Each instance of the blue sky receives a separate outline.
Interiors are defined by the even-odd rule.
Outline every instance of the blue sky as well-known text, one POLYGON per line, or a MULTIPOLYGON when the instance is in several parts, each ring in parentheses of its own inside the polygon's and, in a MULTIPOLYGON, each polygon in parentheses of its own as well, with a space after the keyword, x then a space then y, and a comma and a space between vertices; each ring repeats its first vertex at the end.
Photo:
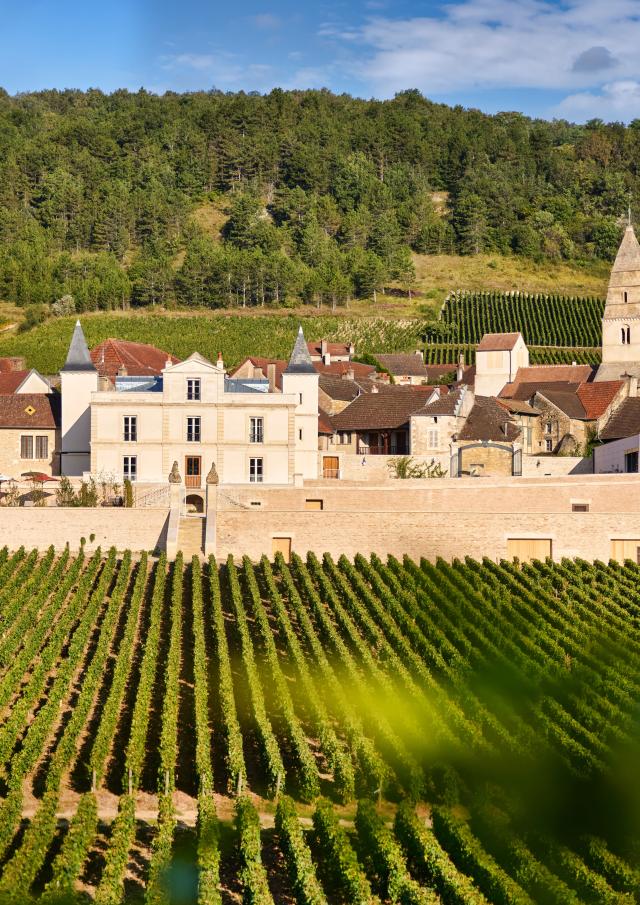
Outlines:
POLYGON ((224 2, 217 0, 111 0, 105 4, 89 0, 0 0, 0 85, 11 93, 51 87, 98 87, 108 92, 121 87, 136 90, 141 86, 156 92, 207 89, 269 91, 273 86, 305 88, 326 87, 364 97, 391 97, 399 90, 416 87, 433 100, 479 107, 485 111, 519 110, 534 116, 628 121, 640 117, 640 0, 449 0, 443 3, 414 0, 326 0, 287 0, 224 2))

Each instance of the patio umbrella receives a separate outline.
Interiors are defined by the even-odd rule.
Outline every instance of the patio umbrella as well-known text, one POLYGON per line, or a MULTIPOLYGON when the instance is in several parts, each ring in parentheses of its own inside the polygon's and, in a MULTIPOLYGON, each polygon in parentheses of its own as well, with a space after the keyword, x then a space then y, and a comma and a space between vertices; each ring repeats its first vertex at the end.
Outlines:
POLYGON ((22 473, 20 477, 26 478, 37 483, 57 482, 59 478, 51 476, 41 472, 31 471, 27 471, 29 472, 22 473))

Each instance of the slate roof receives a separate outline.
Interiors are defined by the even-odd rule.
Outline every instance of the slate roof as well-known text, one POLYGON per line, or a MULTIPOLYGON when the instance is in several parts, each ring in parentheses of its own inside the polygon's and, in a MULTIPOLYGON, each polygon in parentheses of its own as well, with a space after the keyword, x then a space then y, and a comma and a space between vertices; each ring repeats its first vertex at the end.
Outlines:
POLYGON ((123 340, 108 338, 91 350, 90 357, 99 374, 114 382, 120 367, 126 368, 127 376, 152 376, 159 375, 165 367, 168 360, 175 364, 179 363, 180 359, 152 345, 123 340))
POLYGON ((477 396, 464 425, 458 435, 458 440, 468 440, 504 442, 512 442, 517 439, 521 432, 519 427, 511 421, 509 414, 501 404, 494 397, 487 397, 477 396))
POLYGON ((426 379, 427 372, 421 355, 416 353, 410 354, 394 353, 390 354, 382 353, 374 353, 374 357, 394 376, 399 376, 422 377, 426 379))
POLYGON ((494 333, 484 334, 480 342, 477 347, 477 351, 483 352, 486 351, 508 351, 513 349, 521 335, 518 331, 511 333, 494 333))
POLYGON ((629 397, 624 400, 613 414, 605 426, 600 432, 599 436, 601 440, 614 440, 632 436, 640 433, 640 398, 636 397, 629 397))
POLYGON ((424 394, 408 392, 399 392, 399 390, 409 390, 409 388, 390 387, 383 391, 364 393, 355 400, 345 409, 331 418, 336 430, 387 430, 399 428, 407 424, 412 414, 424 406, 424 394))
POLYGON ((60 426, 60 396, 56 394, 8 394, 0 396, 0 428, 40 428, 53 429, 60 426))
POLYGON ((284 373, 301 374, 314 374, 315 370, 307 345, 305 341, 302 326, 300 326, 298 332, 290 358, 284 373))
POLYGON ((90 371, 96 371, 95 367, 91 360, 89 352, 80 321, 77 320, 69 347, 66 361, 61 371, 71 372, 90 371))

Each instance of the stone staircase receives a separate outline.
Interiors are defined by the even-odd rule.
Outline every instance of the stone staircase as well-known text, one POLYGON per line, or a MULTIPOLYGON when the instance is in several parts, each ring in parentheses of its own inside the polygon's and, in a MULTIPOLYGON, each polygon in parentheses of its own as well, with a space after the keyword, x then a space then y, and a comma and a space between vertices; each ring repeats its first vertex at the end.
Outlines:
POLYGON ((182 551, 185 562, 189 562, 194 554, 202 558, 204 550, 204 539, 205 519, 197 517, 181 517, 179 522, 178 541, 177 549, 182 551))

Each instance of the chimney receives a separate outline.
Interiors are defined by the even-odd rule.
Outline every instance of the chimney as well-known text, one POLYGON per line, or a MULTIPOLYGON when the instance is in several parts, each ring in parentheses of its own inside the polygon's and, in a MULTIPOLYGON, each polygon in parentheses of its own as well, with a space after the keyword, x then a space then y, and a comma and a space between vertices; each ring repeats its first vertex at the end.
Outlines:
POLYGON ((353 357, 355 353, 355 347, 353 343, 349 343, 348 349, 349 353, 349 358, 353 357))
POLYGON ((331 356, 330 352, 327 351, 322 354, 322 360, 323 364, 327 366, 331 364, 331 356))
POLYGON ((272 363, 267 365, 267 374, 269 385, 269 392, 276 392, 276 365, 272 363))
POLYGON ((379 391, 378 387, 374 384, 373 384, 371 389, 371 393, 374 394, 378 394, 379 392, 379 391))
POLYGON ((118 368, 117 372, 117 376, 121 377, 126 376, 128 375, 127 368, 123 365, 121 364, 118 368))
POLYGON ((324 361, 325 354, 326 356, 328 352, 328 344, 326 339, 322 339, 321 342, 321 357, 324 361))
POLYGON ((264 373, 261 367, 254 367, 253 372, 253 378, 256 379, 263 379, 264 377, 264 373))
POLYGON ((172 367, 173 363, 171 359, 169 358, 168 357, 165 363, 165 369, 168 368, 172 367))
POLYGON ((24 356, 13 356, 9 358, 9 365, 11 371, 21 371, 26 369, 26 360, 24 356))
POLYGON ((425 361, 424 360, 423 355, 423 351, 419 349, 416 349, 415 351, 415 355, 420 357, 421 362, 425 361))
POLYGON ((638 395, 638 376, 631 375, 629 379, 629 396, 636 398, 638 395))
POLYGON ((105 391, 109 391, 111 388, 111 382, 107 376, 99 376, 98 381, 98 391, 100 392, 105 391))
POLYGON ((216 367, 220 370, 224 370, 224 364, 221 352, 218 352, 217 362, 216 363, 216 367))
POLYGON ((354 368, 350 367, 342 373, 341 378, 344 380, 348 380, 353 381, 355 378, 354 368))
POLYGON ((456 373, 456 381, 461 382, 463 378, 464 372, 464 354, 460 352, 456 373))

